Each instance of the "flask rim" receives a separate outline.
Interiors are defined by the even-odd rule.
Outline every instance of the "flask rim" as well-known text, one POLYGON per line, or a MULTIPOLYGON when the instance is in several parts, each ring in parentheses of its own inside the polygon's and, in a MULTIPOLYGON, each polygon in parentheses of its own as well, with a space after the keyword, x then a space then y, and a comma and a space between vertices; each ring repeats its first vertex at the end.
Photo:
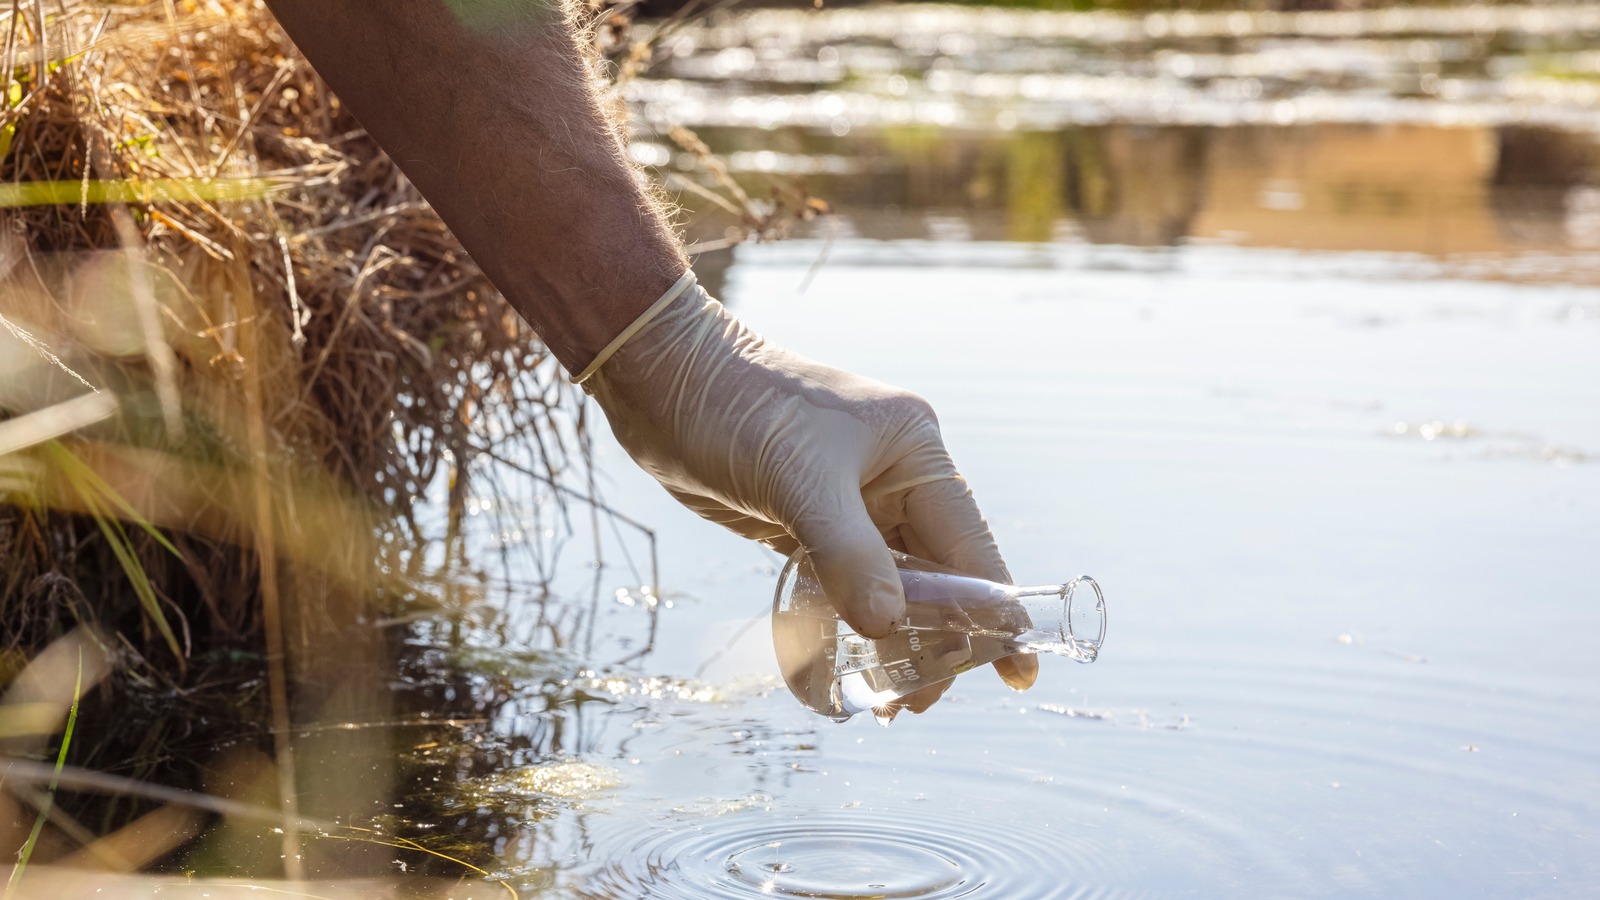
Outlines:
POLYGON ((1063 586, 1062 599, 1065 607, 1062 622, 1065 633, 1063 637, 1072 641, 1086 641, 1092 643, 1096 652, 1103 646, 1106 637, 1108 620, 1103 592, 1096 579, 1088 575, 1080 575, 1063 586), (1093 591, 1093 607, 1083 607, 1075 602, 1079 588, 1085 584, 1093 591), (1078 611, 1078 618, 1083 618, 1086 611, 1092 611, 1097 627, 1086 621, 1075 621, 1074 610, 1078 611), (1095 628, 1095 635, 1079 634, 1079 625, 1095 628))

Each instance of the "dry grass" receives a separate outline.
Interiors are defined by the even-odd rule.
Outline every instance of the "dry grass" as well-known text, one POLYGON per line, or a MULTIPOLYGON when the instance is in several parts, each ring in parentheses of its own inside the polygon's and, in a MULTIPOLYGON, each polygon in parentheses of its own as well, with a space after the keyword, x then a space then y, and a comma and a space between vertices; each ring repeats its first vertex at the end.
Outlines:
MULTIPOLYGON (((419 548, 442 539, 451 558, 469 481, 485 457, 533 460, 550 479, 583 465, 582 426, 575 390, 426 204, 324 86, 258 2, 105 2, 16 0, 0 11, 0 65, 9 76, 0 104, 0 685, 12 684, 54 647, 88 647, 103 666, 85 686, 71 762, 105 774, 199 787, 207 734, 183 732, 222 705, 258 744, 270 745, 266 800, 282 817, 283 876, 297 876, 301 816, 369 803, 389 788, 390 771, 344 772, 341 754, 297 767, 291 723, 383 716, 388 704, 381 674, 391 638, 366 624, 399 604, 441 602, 460 582, 419 548), (131 688, 163 706, 160 724, 128 735, 131 688), (419 497, 444 494, 444 515, 419 512, 419 497), (325 785, 306 809, 295 807, 307 779, 325 785)), ((54 786, 12 777, 0 804, 0 844, 15 848, 32 821, 48 822, 33 846, 33 867, 149 842, 148 833, 192 834, 200 825, 159 798, 105 790, 106 801, 53 804, 54 786)), ((51 731, 30 720, 44 705, 0 706, 0 749, 17 758, 46 760, 51 731)), ((365 868, 345 852, 333 870, 357 875, 365 868)), ((145 852, 119 868, 138 868, 161 854, 145 852)))
MULTIPOLYGON (((385 720, 396 633, 371 624, 399 607, 452 605, 473 594, 461 525, 472 479, 493 481, 496 472, 548 481, 555 496, 587 501, 592 515, 639 527, 598 501, 586 476, 587 435, 576 390, 409 183, 344 110, 256 0, 0 0, 0 64, 9 77, 0 100, 0 688, 0 756, 0 850, 29 847, 25 895, 83 888, 174 892, 176 883, 81 874, 171 866, 175 852, 202 859, 229 840, 247 848, 227 864, 265 876, 383 873, 400 845, 326 827, 335 812, 392 805, 393 748, 358 731, 318 744, 305 725, 385 720), (250 750, 216 755, 221 736, 250 750)), ((826 207, 795 188, 753 201, 691 133, 674 135, 711 176, 685 185, 732 215, 728 243, 769 238, 826 207)), ((620 83, 648 65, 652 44, 683 16, 634 41, 626 2, 595 0, 586 7, 596 50, 620 83)), ((314 894, 374 895, 375 885, 299 885, 314 894)), ((191 888, 247 888, 243 883, 194 880, 191 888)))
MULTIPOLYGON (((0 182, 15 186, 0 214, 0 313, 93 384, 118 396, 120 411, 93 441, 72 437, 69 450, 93 463, 121 494, 144 496, 141 513, 184 535, 175 555, 138 533, 129 539, 180 630, 243 638, 260 632, 260 605, 245 587, 259 580, 250 551, 263 536, 297 545, 276 517, 307 518, 290 500, 333 507, 302 548, 316 566, 347 577, 377 558, 354 534, 355 552, 329 560, 325 528, 370 515, 373 534, 397 550, 393 562, 420 574, 405 552, 420 530, 410 506, 450 468, 505 440, 539 440, 569 392, 539 343, 485 280, 434 214, 295 51, 258 2, 121 4, 18 2, 0 16, 5 68, 15 77, 0 122, 0 182), (265 467, 272 510, 249 511, 256 470, 265 467), (147 476, 171 467, 169 483, 147 476), (150 202, 92 202, 149 196, 150 202)), ((36 647, 59 631, 58 612, 76 605, 85 616, 115 608, 127 589, 118 579, 92 579, 85 570, 119 570, 83 556, 87 523, 24 504, 0 512, 0 647, 36 647)), ((85 386, 10 336, 0 410, 17 417, 85 393, 85 386)), ((566 448, 546 447, 542 458, 555 469, 567 465, 566 448)))

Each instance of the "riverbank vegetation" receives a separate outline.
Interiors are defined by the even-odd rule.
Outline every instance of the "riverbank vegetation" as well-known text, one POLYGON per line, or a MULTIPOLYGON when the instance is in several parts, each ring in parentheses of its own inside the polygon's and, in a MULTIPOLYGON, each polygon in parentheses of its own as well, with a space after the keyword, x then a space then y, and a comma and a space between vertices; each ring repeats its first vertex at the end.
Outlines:
MULTIPOLYGON (((394 796, 406 740, 430 747, 449 707, 473 710, 476 688, 438 670, 411 674, 415 623, 470 616, 485 579, 468 519, 509 517, 499 534, 537 557, 560 543, 570 500, 595 518, 614 515, 592 492, 582 397, 406 179, 298 54, 259 0, 169 0, 129 4, 20 0, 0 12, 0 61, 9 75, 0 112, 0 690, 0 846, 17 856, 11 887, 51 895, 82 889, 77 870, 184 872, 184 877, 394 875, 479 876, 465 860, 379 833, 420 799, 394 796), (553 502, 531 538, 502 494, 504 475, 544 485, 553 502)), ((752 199, 690 131, 672 134, 700 175, 681 184, 732 218, 726 243, 768 238, 827 207, 792 187, 752 199)), ((635 40, 628 3, 585 6, 599 76, 620 84, 648 63, 656 31, 635 40)), ((547 625, 554 644, 580 629, 582 614, 547 625)), ((519 570, 547 578, 552 566, 538 561, 519 570)), ((372 889, 321 885, 318 894, 372 889)))
MULTIPOLYGON (((6 691, 0 729, 8 756, 35 766, 11 769, 0 805, 0 844, 36 865, 101 848, 123 868, 139 868, 179 848, 197 826, 150 828, 157 813, 189 821, 193 807, 104 789, 51 800, 58 784, 79 784, 88 770, 119 779, 204 789, 200 752, 221 739, 269 751, 236 782, 275 771, 283 789, 250 795, 270 807, 295 795, 288 724, 325 718, 334 707, 359 718, 386 707, 379 688, 348 677, 393 642, 373 620, 463 600, 465 587, 449 565, 471 479, 488 457, 536 460, 548 477, 582 464, 581 429, 570 385, 400 172, 374 145, 256 2, 107 4, 18 2, 0 14, 7 85, 0 117, 0 668, 6 691), (162 837, 116 851, 105 836, 133 822, 162 837), (423 537, 443 540, 444 556, 422 553, 423 537)), ((312 760, 314 781, 337 785, 335 757, 312 760)))

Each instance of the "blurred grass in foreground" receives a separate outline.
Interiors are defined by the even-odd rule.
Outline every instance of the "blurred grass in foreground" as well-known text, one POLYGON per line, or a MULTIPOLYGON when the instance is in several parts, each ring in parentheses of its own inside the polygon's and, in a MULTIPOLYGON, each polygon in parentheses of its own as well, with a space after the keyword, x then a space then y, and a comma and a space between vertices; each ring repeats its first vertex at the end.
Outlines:
POLYGON ((461 576, 460 520, 469 482, 492 457, 534 459, 551 481, 584 463, 574 390, 414 190, 319 81, 257 2, 154 2, 112 6, 70 0, 16 3, 0 12, 0 62, 10 78, 0 105, 0 688, 0 847, 20 860, 9 875, 8 896, 71 896, 98 890, 128 896, 230 887, 322 896, 416 895, 505 896, 471 866, 376 830, 394 789, 397 750, 382 729, 348 728, 333 742, 312 737, 318 724, 356 725, 389 717, 396 637, 384 617, 461 607, 473 594, 461 576), (415 877, 393 878, 396 853, 436 859, 415 877), (420 502, 432 492, 446 513, 436 517, 420 502))
MULTIPOLYGON (((317 896, 504 896, 509 890, 463 857, 493 852, 457 834, 418 844, 397 831, 435 800, 400 794, 400 767, 443 726, 438 696, 395 689, 412 623, 463 615, 483 588, 463 522, 470 512, 507 508, 503 472, 546 485, 564 517, 568 498, 613 519, 640 530, 594 497, 581 396, 410 185, 299 56, 257 0, 162 0, 109 6, 85 0, 21 0, 0 11, 0 63, 11 78, 0 100, 0 690, 0 851, 25 851, 9 875, 8 896, 149 895, 239 889, 317 896)), ((726 243, 769 239, 828 210, 799 185, 775 186, 770 200, 748 194, 725 175, 692 188, 730 216, 726 243)), ((594 48, 618 84, 648 65, 658 32, 634 41, 626 4, 592 4, 594 48)), ((564 648, 593 610, 539 623, 564 648)), ((718 162, 690 131, 673 137, 714 168, 718 162)))

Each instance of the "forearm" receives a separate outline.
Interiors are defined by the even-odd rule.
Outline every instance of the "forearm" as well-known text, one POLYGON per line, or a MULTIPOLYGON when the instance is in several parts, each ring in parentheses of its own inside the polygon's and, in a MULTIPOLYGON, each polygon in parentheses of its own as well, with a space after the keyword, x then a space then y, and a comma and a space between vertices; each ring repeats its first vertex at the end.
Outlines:
POLYGON ((621 142, 595 96, 584 57, 556 0, 266 0, 286 31, 340 98, 432 204, 472 257, 569 370, 580 371, 606 343, 671 286, 687 265, 677 239, 622 153, 621 142))

